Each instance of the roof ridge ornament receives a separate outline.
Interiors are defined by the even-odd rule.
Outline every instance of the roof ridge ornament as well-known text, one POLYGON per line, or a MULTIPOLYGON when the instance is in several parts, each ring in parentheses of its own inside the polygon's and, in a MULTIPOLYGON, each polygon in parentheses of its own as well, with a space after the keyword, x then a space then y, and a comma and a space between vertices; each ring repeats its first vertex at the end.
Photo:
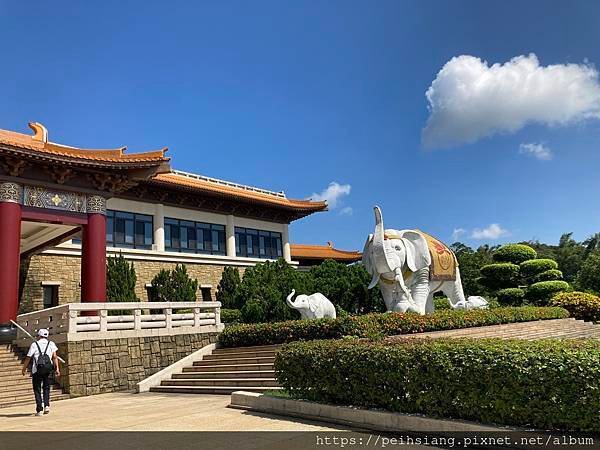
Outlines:
POLYGON ((35 135, 31 139, 45 143, 49 142, 48 141, 48 132, 45 126, 38 122, 30 122, 28 123, 29 127, 34 131, 35 135))

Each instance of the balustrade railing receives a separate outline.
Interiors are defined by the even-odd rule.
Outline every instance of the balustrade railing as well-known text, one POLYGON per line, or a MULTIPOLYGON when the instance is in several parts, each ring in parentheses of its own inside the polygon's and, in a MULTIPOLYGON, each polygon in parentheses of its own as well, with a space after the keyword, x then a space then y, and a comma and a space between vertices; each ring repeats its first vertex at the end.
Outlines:
MULTIPOLYGON (((223 329, 220 318, 220 302, 126 302, 122 303, 71 303, 24 314, 18 316, 17 323, 31 335, 36 336, 39 329, 48 328, 51 339, 57 342, 103 338, 115 338, 142 335, 163 335, 218 331, 223 329)), ((20 329, 17 335, 18 342, 28 338, 20 329)))

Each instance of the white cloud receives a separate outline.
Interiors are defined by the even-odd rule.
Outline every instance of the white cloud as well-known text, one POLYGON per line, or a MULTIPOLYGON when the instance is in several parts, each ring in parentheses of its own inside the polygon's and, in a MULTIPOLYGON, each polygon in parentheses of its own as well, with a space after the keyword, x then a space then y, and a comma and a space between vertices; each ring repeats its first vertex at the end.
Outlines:
POLYGON ((536 159, 541 160, 547 161, 553 159, 553 154, 551 149, 542 144, 534 143, 521 143, 519 149, 519 154, 526 154, 536 158, 536 159))
POLYGON ((346 206, 341 209, 339 213, 341 215, 345 215, 349 216, 353 215, 353 208, 349 206, 346 206))
POLYGON ((503 64, 494 64, 489 66, 487 62, 470 55, 456 56, 446 63, 428 89, 426 93, 430 115, 421 136, 425 148, 441 148, 463 143, 474 142, 483 137, 499 133, 512 133, 533 122, 549 125, 564 125, 591 118, 600 118, 600 87, 598 71, 586 61, 582 64, 562 64, 541 66, 535 54, 527 56, 518 56, 503 64))
POLYGON ((483 229, 475 228, 471 234, 471 238, 480 240, 485 239, 493 240, 510 235, 510 232, 507 230, 502 228, 499 224, 494 223, 483 229))
POLYGON ((459 241, 458 240, 459 238, 467 232, 468 231, 462 228, 456 228, 453 230, 452 237, 453 242, 459 241))
POLYGON ((351 189, 351 185, 347 184, 342 185, 336 182, 332 182, 320 193, 313 193, 309 198, 314 201, 326 201, 330 209, 334 209, 336 208, 341 197, 345 196, 350 194, 351 189))

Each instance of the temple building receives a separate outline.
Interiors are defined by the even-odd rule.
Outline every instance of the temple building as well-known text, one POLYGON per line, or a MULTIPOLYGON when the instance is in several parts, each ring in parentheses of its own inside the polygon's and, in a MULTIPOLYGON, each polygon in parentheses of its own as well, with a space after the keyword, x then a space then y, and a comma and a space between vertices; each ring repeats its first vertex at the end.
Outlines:
POLYGON ((293 255, 288 230, 290 222, 326 209, 325 202, 289 199, 283 192, 275 192, 171 169, 165 149, 128 155, 125 148, 95 150, 72 147, 49 141, 47 128, 38 123, 31 123, 32 135, 0 130, 0 326, 19 314, 71 302, 101 302, 106 300, 106 256, 121 254, 135 265, 137 276, 136 294, 140 300, 148 300, 150 280, 163 268, 172 268, 178 263, 185 263, 191 276, 199 280, 201 299, 210 299, 225 266, 232 265, 242 269, 262 261, 282 257, 291 263, 293 255))
POLYGON ((362 259, 362 252, 342 250, 334 248, 334 244, 330 241, 325 245, 291 244, 291 251, 292 259, 298 263, 300 269, 307 269, 312 266, 320 264, 324 261, 330 259, 341 263, 348 264, 356 263, 362 259))

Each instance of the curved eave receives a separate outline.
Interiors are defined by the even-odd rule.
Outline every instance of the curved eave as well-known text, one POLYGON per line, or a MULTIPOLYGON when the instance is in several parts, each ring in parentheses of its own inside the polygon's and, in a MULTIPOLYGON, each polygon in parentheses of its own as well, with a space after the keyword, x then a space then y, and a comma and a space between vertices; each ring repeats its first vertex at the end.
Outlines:
POLYGON ((326 246, 307 245, 299 244, 291 244, 291 253, 292 259, 313 260, 321 260, 332 259, 337 261, 352 262, 359 261, 362 257, 362 253, 354 251, 348 251, 340 250, 326 246))

